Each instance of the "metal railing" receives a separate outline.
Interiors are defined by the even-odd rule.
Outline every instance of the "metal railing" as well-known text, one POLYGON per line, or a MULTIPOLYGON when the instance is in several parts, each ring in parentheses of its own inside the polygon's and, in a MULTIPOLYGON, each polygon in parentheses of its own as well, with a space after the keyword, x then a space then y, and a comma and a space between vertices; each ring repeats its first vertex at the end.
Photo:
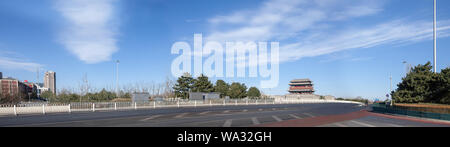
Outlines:
POLYGON ((61 113, 81 112, 92 111, 92 112, 99 111, 135 110, 140 109, 148 109, 169 108, 192 107, 232 106, 253 105, 288 104, 297 104, 320 103, 347 103, 362 104, 362 103, 346 101, 328 100, 302 99, 211 99, 207 100, 176 100, 158 101, 136 102, 97 102, 93 103, 89 102, 61 104, 41 103, 28 103, 13 105, 0 105, 0 116, 10 115, 31 114, 61 113))
POLYGON ((372 107, 372 111, 375 112, 380 113, 397 114, 410 116, 417 117, 434 119, 447 120, 449 120, 450 122, 450 114, 434 113, 430 112, 416 111, 408 110, 404 108, 398 107, 393 106, 393 107, 381 104, 373 104, 372 107))

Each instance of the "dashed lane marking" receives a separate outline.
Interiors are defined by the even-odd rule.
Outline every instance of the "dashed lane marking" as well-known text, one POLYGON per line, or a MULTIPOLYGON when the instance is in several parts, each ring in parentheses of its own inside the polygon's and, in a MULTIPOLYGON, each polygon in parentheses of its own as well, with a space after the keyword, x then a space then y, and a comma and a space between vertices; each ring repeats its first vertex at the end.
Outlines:
POLYGON ((303 114, 311 117, 315 117, 315 116, 309 113, 303 113, 303 114))
POLYGON ((278 117, 274 115, 271 117, 273 118, 277 121, 279 122, 283 120, 278 117))
POLYGON ((353 123, 354 123, 367 127, 376 127, 376 126, 369 124, 357 121, 351 120, 353 121, 349 121, 353 123))
POLYGON ((178 115, 173 118, 181 118, 188 114, 189 113, 182 113, 178 115))
POLYGON ((226 120, 223 126, 224 127, 230 127, 232 123, 232 119, 227 119, 229 120, 226 120))
POLYGON ((199 113, 200 115, 204 115, 212 111, 207 111, 199 113))
POLYGON ((340 123, 335 123, 333 124, 339 127, 349 127, 345 125, 340 123))
POLYGON ((288 115, 296 119, 300 119, 302 118, 293 114, 290 114, 288 115))
POLYGON ((260 123, 256 117, 252 117, 251 119, 253 124, 256 125, 260 124, 260 123))
POLYGON ((154 119, 163 115, 153 115, 153 116, 143 119, 139 120, 141 121, 145 121, 154 119))

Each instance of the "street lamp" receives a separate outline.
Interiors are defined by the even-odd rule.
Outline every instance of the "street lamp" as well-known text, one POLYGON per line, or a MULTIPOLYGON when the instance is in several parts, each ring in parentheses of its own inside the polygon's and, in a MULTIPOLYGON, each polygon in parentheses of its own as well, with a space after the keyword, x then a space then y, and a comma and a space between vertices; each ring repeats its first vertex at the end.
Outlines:
POLYGON ((392 91, 392 77, 390 74, 390 93, 389 94, 391 98, 391 101, 390 106, 393 106, 393 102, 392 91))
POLYGON ((438 72, 437 71, 436 56, 436 39, 437 35, 436 30, 436 0, 434 0, 434 15, 433 28, 433 32, 434 46, 433 57, 434 63, 433 61, 434 65, 434 73, 438 72))
POLYGON ((116 60, 116 94, 118 98, 119 96, 119 65, 120 61, 118 60, 116 60))

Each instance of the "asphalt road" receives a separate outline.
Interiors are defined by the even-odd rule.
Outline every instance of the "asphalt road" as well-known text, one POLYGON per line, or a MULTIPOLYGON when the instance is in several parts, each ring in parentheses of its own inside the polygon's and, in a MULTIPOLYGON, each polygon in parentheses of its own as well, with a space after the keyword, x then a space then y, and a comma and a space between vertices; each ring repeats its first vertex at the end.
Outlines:
MULTIPOLYGON (((246 127, 261 124, 279 122, 288 120, 308 118, 322 116, 344 114, 359 111, 367 108, 356 104, 277 104, 275 105, 260 105, 238 106, 221 106, 189 108, 171 108, 149 109, 118 111, 90 112, 80 112, 68 114, 26 115, 22 115, 15 117, 0 117, 0 126, 3 127, 246 127)), ((359 126, 363 127, 380 126, 400 127, 405 126, 440 126, 440 125, 406 121, 404 120, 391 120, 371 116, 356 120, 352 120, 324 125, 322 127, 332 127, 359 126)))

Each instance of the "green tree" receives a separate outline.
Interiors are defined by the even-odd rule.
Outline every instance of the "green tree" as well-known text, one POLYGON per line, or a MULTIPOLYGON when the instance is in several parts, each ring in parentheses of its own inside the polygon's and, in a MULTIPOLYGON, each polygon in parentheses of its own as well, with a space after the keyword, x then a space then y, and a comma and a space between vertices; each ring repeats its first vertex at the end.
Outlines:
POLYGON ((55 95, 50 91, 44 91, 46 92, 42 92, 40 95, 41 98, 50 99, 51 98, 55 98, 55 95))
POLYGON ((223 98, 226 96, 227 96, 227 94, 230 88, 230 85, 225 82, 226 81, 221 80, 217 80, 215 86, 214 85, 214 90, 215 92, 219 92, 220 93, 220 97, 223 98))
POLYGON ((442 69, 441 72, 433 77, 433 81, 430 85, 430 87, 432 90, 431 95, 430 93, 428 101, 434 103, 450 104, 450 68, 444 68, 446 69, 442 69))
POLYGON ((246 88, 245 84, 241 84, 236 82, 233 82, 230 87, 230 90, 228 92, 228 96, 230 96, 230 98, 244 98, 246 97, 247 91, 246 93, 247 87, 246 88))
POLYGON ((402 78, 402 82, 398 85, 398 89, 394 92, 392 93, 393 99, 394 97, 395 102, 408 103, 413 103, 424 102, 426 97, 430 95, 431 94, 430 83, 432 83, 433 79, 434 73, 431 71, 432 67, 430 62, 428 62, 424 65, 419 65, 413 68, 412 70, 406 77, 402 78))
POLYGON ((209 81, 208 77, 202 74, 194 80, 192 87, 192 91, 195 92, 213 92, 214 90, 213 84, 209 81))
POLYGON ((255 87, 251 87, 251 89, 250 87, 247 93, 247 96, 250 98, 259 98, 261 97, 261 93, 259 89, 255 87))
POLYGON ((413 68, 412 70, 406 77, 402 78, 402 82, 398 84, 397 90, 392 92, 393 97, 395 102, 406 103, 417 103, 421 102, 436 103, 450 104, 450 68, 443 69, 440 73, 433 73, 431 64, 432 63, 428 62, 424 65, 419 65, 413 68))
POLYGON ((190 74, 188 73, 186 73, 177 79, 177 83, 174 85, 173 89, 175 93, 176 96, 179 97, 184 98, 184 99, 188 98, 189 93, 192 87, 194 80, 190 74))

